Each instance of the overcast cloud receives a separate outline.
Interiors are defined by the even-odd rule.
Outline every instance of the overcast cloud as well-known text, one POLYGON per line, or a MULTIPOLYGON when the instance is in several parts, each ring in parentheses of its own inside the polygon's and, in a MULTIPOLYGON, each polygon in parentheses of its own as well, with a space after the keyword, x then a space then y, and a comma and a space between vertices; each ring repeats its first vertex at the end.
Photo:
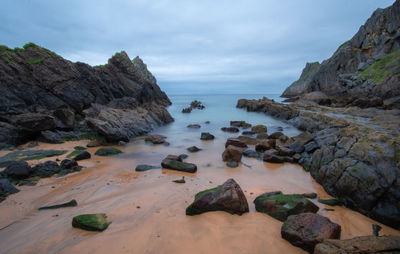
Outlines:
POLYGON ((169 94, 210 93, 280 93, 289 85, 298 78, 306 62, 321 61, 331 56, 338 46, 352 37, 376 8, 383 8, 392 4, 394 0, 250 0, 243 1, 235 0, 159 0, 155 1, 143 0, 109 1, 57 0, 2 0, 0 11, 0 43, 12 47, 19 47, 30 41, 56 52, 68 60, 85 62, 94 65, 106 63, 108 58, 117 51, 125 50, 131 58, 138 55, 143 59, 157 79, 160 87, 169 94))

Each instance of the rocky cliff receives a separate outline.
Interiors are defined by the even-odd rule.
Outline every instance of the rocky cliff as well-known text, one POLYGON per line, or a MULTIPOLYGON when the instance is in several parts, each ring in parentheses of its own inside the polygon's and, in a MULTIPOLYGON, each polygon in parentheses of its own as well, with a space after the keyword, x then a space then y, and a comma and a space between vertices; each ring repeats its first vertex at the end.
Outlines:
POLYGON ((5 46, 0 46, 0 142, 3 146, 20 144, 33 139, 39 138, 54 142, 61 142, 65 139, 71 139, 95 135, 104 137, 108 142, 126 141, 135 136, 149 132, 154 126, 174 121, 164 106, 171 104, 165 93, 160 90, 153 75, 149 71, 141 59, 137 57, 132 61, 124 51, 115 54, 105 65, 93 67, 84 63, 73 63, 46 49, 29 42, 22 48, 11 49, 5 46))
POLYGON ((315 91, 320 91, 338 100, 333 103, 347 104, 360 97, 379 99, 378 107, 387 104, 391 107, 399 107, 400 97, 395 104, 393 97, 400 96, 400 0, 397 0, 393 5, 385 9, 377 9, 369 19, 350 40, 342 44, 332 56, 320 64, 317 63, 307 64, 302 73, 300 79, 287 88, 282 95, 282 97, 292 97, 301 96, 307 93, 315 91))

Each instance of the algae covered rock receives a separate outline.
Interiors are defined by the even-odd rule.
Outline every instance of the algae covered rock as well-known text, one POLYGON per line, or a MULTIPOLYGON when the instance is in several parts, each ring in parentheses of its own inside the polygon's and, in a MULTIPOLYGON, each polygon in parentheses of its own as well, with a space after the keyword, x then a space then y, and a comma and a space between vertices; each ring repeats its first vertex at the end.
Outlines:
POLYGON ((95 153, 95 155, 102 156, 107 156, 114 155, 122 153, 123 152, 118 149, 111 147, 105 147, 103 148, 98 149, 95 153))
POLYGON ((197 171, 197 167, 195 164, 191 163, 182 162, 181 160, 178 156, 172 157, 174 156, 169 155, 161 162, 161 166, 166 169, 171 169, 175 170, 180 171, 191 173, 195 173, 197 171))
POLYGON ((78 205, 77 201, 74 199, 68 202, 56 205, 48 206, 46 206, 38 208, 38 210, 42 210, 55 209, 67 207, 74 207, 78 205))
POLYGON ((108 222, 106 218, 107 218, 106 214, 102 213, 98 213, 100 214, 85 214, 79 215, 74 217, 72 221, 72 226, 76 228, 79 228, 84 230, 93 231, 104 231, 111 223, 112 222, 108 222))
POLYGON ((224 184, 212 189, 205 190, 196 194, 194 202, 186 208, 186 215, 195 215, 211 211, 225 211, 232 214, 236 214, 241 215, 246 212, 249 212, 249 209, 246 197, 238 184, 232 179, 228 179, 224 184))
POLYGON ((257 197, 254 201, 255 207, 258 212, 262 212, 267 214, 278 220, 282 221, 286 220, 288 216, 308 212, 315 213, 320 209, 315 204, 307 199, 303 195, 297 194, 284 194, 279 191, 275 192, 268 192, 261 195, 257 197))

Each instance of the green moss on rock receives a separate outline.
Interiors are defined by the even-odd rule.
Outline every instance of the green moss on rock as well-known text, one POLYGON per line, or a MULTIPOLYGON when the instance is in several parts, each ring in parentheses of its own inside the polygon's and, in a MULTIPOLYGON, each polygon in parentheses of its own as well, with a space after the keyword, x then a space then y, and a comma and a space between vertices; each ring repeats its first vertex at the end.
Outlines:
POLYGON ((396 50, 398 51, 392 52, 393 53, 387 55, 381 59, 377 61, 367 68, 359 73, 364 79, 368 79, 372 80, 375 84, 380 84, 384 81, 390 76, 395 75, 400 75, 400 70, 399 66, 400 58, 400 50, 396 50))
POLYGON ((122 153, 122 151, 118 149, 111 147, 104 147, 106 148, 101 148, 96 151, 95 154, 96 155, 101 156, 105 156, 116 155, 122 153))
POLYGON ((106 218, 107 218, 106 214, 102 213, 98 214, 86 214, 75 216, 72 221, 72 225, 73 227, 82 229, 90 231, 103 231, 108 228, 108 227, 111 223, 112 222, 108 222, 106 218))

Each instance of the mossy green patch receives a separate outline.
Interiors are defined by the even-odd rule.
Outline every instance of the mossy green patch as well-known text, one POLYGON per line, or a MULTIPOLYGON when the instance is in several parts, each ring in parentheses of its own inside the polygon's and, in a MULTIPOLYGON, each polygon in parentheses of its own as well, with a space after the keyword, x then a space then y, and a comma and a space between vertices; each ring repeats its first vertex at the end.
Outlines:
POLYGON ((39 64, 43 63, 44 59, 44 58, 37 59, 32 57, 31 57, 27 59, 28 64, 33 65, 39 64))
POLYGON ((116 155, 122 153, 122 151, 118 149, 111 147, 106 147, 98 149, 95 153, 95 155, 102 156, 116 155))
POLYGON ((37 160, 42 159, 48 157, 59 156, 64 154, 68 151, 66 150, 20 150, 13 152, 9 153, 2 157, 0 157, 0 167, 7 166, 6 164, 8 161, 23 160, 27 161, 30 160, 37 160))
POLYGON ((220 184, 219 186, 218 186, 214 188, 205 190, 200 192, 195 195, 195 200, 199 199, 200 198, 204 195, 210 192, 214 191, 218 191, 222 188, 220 184))
POLYGON ((400 75, 400 64, 399 66, 400 58, 400 50, 396 50, 398 51, 392 52, 393 53, 387 55, 383 58, 377 61, 373 64, 364 70, 358 73, 365 79, 369 79, 371 80, 376 84, 381 84, 387 78, 392 75, 400 75))
POLYGON ((78 205, 76 200, 74 199, 66 203, 55 205, 50 206, 46 206, 38 208, 38 210, 42 210, 55 209, 67 207, 74 207, 78 205))
POLYGON ((103 213, 99 214, 86 214, 75 216, 72 221, 72 225, 73 227, 82 229, 90 231, 102 231, 106 229, 112 223, 107 221, 107 216, 103 213))

